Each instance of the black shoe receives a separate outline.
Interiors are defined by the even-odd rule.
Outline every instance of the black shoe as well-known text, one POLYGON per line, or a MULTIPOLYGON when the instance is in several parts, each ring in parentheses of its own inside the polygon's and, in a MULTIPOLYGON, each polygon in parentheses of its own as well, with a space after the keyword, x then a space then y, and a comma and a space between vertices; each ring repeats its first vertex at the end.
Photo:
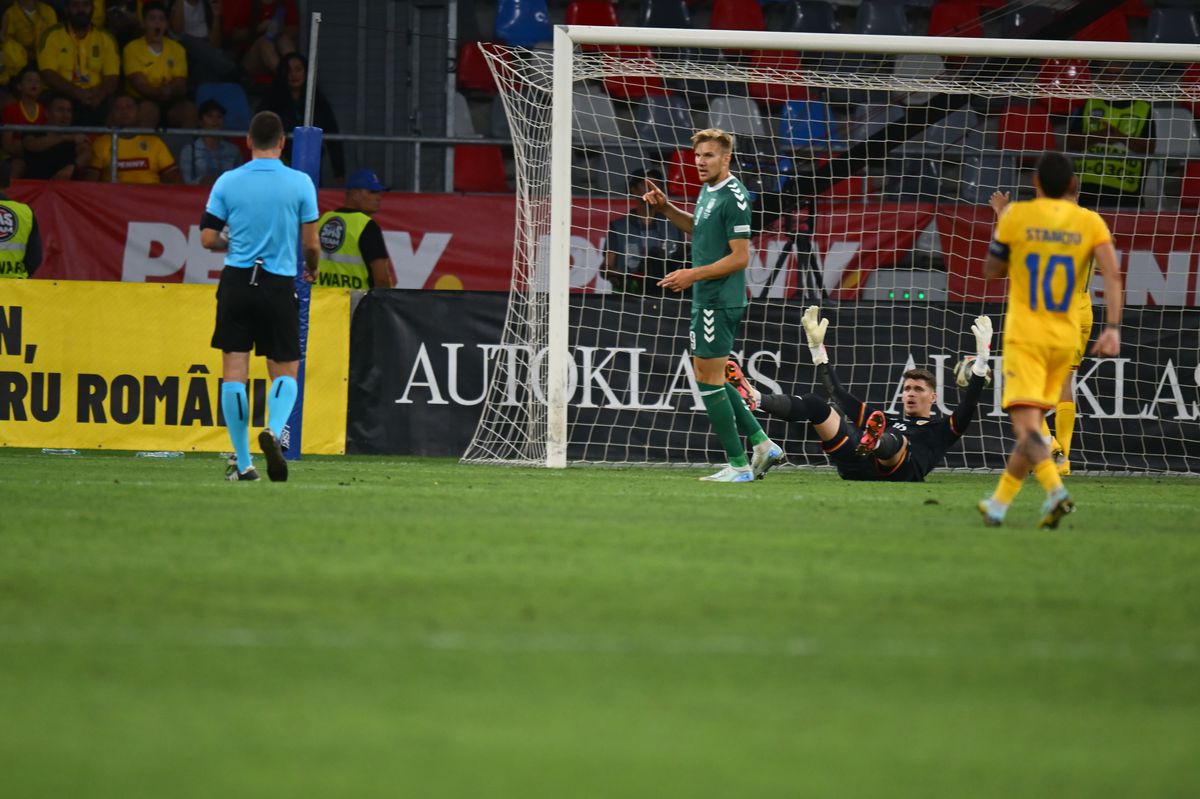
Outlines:
POLYGON ((258 440, 262 451, 267 461, 267 471, 269 479, 273 482, 285 482, 288 478, 288 467, 283 455, 281 446, 275 434, 269 428, 263 430, 259 435, 258 440))
POLYGON ((248 468, 245 472, 238 472, 236 466, 232 469, 226 471, 225 480, 230 481, 260 481, 261 479, 256 470, 252 467, 248 468))

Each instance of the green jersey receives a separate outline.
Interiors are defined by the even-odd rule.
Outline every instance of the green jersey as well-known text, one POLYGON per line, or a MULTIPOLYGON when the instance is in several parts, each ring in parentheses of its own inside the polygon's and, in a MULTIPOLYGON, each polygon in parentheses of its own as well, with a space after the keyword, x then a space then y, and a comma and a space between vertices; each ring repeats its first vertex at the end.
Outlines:
MULTIPOLYGON (((749 239, 751 235, 751 215, 750 198, 744 187, 736 177, 731 175, 716 186, 705 185, 696 204, 693 215, 692 250, 693 268, 711 264, 731 253, 729 241, 733 239, 749 239)), ((741 308, 747 305, 745 270, 740 270, 720 279, 699 281, 693 284, 693 307, 706 309, 741 308)))

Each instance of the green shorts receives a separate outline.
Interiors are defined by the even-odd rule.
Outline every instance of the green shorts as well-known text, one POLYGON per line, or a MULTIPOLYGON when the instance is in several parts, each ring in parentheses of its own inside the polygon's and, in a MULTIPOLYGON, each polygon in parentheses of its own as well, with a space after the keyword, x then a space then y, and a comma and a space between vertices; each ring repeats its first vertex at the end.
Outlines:
POLYGON ((744 315, 745 306, 736 308, 700 309, 692 308, 689 329, 690 348, 694 357, 713 358, 727 357, 732 351, 736 333, 744 315))

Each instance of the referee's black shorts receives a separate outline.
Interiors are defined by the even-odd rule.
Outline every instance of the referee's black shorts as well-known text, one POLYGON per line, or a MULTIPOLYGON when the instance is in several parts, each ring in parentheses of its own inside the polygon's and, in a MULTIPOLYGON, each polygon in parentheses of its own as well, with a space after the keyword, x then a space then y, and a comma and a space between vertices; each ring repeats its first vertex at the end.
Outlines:
POLYGON ((300 357, 298 300, 295 292, 294 278, 269 273, 262 269, 226 266, 222 271, 218 285, 216 323, 210 346, 226 352, 250 352, 253 347, 255 354, 279 362, 297 361, 300 357), (251 285, 252 276, 258 285, 251 285))

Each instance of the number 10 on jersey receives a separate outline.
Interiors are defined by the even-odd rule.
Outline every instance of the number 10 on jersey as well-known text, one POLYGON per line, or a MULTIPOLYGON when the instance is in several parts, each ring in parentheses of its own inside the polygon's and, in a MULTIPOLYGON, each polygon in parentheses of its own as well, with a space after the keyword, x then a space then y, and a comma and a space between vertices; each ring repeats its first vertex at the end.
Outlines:
POLYGON ((1036 311, 1039 307, 1039 287, 1043 307, 1049 312, 1065 312, 1069 308, 1076 282, 1075 262, 1071 255, 1053 255, 1048 257, 1043 268, 1042 256, 1036 253, 1030 253, 1024 261, 1029 273, 1029 296, 1030 308, 1036 311), (1052 289, 1054 274, 1060 267, 1066 270, 1066 282, 1061 298, 1055 299, 1052 289))

